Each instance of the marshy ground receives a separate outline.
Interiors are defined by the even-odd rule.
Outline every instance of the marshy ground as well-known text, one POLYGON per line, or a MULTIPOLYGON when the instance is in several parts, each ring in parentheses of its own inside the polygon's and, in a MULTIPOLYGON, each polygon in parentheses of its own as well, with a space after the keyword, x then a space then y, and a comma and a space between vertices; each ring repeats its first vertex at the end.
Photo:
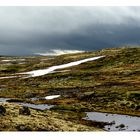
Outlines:
MULTIPOLYGON (((42 122, 49 117, 51 118, 51 113, 56 115, 55 117, 58 121, 53 121, 57 124, 60 120, 67 125, 67 128, 56 127, 58 131, 81 131, 79 130, 85 131, 100 130, 95 123, 82 121, 81 119, 83 116, 83 112, 90 111, 109 112, 114 113, 135 115, 140 117, 140 52, 140 48, 129 47, 129 48, 123 47, 119 48, 114 48, 106 49, 94 52, 89 52, 74 54, 64 55, 53 57, 38 56, 24 57, 18 57, 0 56, 0 77, 13 76, 17 75, 17 73, 21 73, 26 72, 33 70, 44 69, 55 65, 59 65, 87 58, 105 55, 105 57, 97 60, 88 62, 75 66, 67 68, 57 72, 45 75, 39 77, 21 78, 14 78, 0 79, 0 98, 13 98, 17 101, 19 101, 37 104, 47 104, 56 105, 48 111, 44 111, 40 112, 48 115, 49 116, 43 118, 37 110, 32 110, 34 117, 28 116, 29 122, 25 122, 24 120, 26 116, 22 117, 17 114, 17 120, 19 116, 20 118, 21 124, 26 126, 29 123, 30 130, 45 130, 51 131, 48 127, 47 129, 48 124, 38 126, 37 123, 33 123, 30 119, 36 119, 41 118, 37 120, 42 122), (40 98, 45 97, 51 95, 61 95, 61 97, 55 99, 49 100, 32 100, 32 98, 40 98), (74 123, 72 129, 67 123, 69 122, 74 123), (68 114, 69 110, 74 115, 68 114), (81 126, 83 128, 76 128, 81 126), (37 127, 40 129, 33 129, 37 127), (61 114, 63 109, 63 115, 61 114)), ((13 113, 0 117, 1 121, 0 130, 18 130, 15 124, 17 122, 12 120, 17 111, 18 105, 13 103, 0 103, 7 106, 8 112, 12 111, 13 113), (6 121, 10 123, 6 127, 6 121), (12 116, 10 121, 9 116, 12 116)), ((55 128, 51 130, 55 131, 55 128)))

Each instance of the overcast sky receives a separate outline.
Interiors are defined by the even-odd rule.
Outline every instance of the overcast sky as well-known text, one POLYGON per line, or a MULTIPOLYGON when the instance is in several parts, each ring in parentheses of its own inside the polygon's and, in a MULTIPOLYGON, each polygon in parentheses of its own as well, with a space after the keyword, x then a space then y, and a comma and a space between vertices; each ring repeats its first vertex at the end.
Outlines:
POLYGON ((35 53, 47 53, 53 50, 84 50, 88 51, 93 50, 98 50, 104 48, 117 47, 121 45, 127 44, 140 45, 140 7, 0 7, 0 55, 31 55, 35 53))

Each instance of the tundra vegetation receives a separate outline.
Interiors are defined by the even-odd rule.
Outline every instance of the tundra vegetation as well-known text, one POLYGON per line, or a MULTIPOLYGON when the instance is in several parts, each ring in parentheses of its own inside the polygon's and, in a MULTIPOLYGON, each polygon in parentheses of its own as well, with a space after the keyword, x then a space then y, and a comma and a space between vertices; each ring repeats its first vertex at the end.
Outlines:
POLYGON ((45 75, 37 77, 23 78, 14 78, 0 79, 0 98, 12 98, 13 100, 37 104, 50 104, 57 105, 49 110, 42 111, 36 110, 32 110, 30 115, 21 115, 17 113, 17 108, 21 107, 13 103, 0 103, 8 109, 7 115, 1 115, 0 117, 1 121, 0 130, 40 130, 73 131, 85 131, 100 130, 96 124, 97 123, 87 122, 81 119, 84 115, 84 111, 92 111, 107 112, 133 115, 140 116, 140 47, 121 47, 119 48, 113 48, 105 49, 93 52, 88 52, 73 54, 68 54, 54 57, 40 56, 15 57, 5 56, 0 56, 0 77, 11 76, 15 76, 15 74, 20 73, 27 72, 33 70, 43 69, 47 68, 51 66, 65 64, 70 62, 92 57, 104 55, 106 56, 97 60, 88 62, 75 66, 64 69, 45 75), (52 95, 61 95, 61 97, 55 99, 49 100, 32 100, 32 98, 39 98, 46 97, 52 95), (48 117, 50 120, 52 115, 52 120, 45 123, 57 122, 51 123, 51 127, 43 126, 42 125, 48 117), (59 121, 63 121, 64 126, 60 127, 55 127, 55 125, 59 126, 60 125, 59 121), (20 124, 16 122, 14 116, 18 118, 20 124), (32 121, 30 121, 37 118, 37 123, 32 121), (3 61, 5 60, 11 60, 9 61, 3 61))

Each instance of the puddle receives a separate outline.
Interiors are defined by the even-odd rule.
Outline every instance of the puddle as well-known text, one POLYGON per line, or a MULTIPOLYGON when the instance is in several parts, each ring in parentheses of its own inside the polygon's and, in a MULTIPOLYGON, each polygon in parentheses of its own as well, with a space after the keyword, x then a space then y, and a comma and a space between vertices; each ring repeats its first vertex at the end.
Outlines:
POLYGON ((113 124, 110 125, 105 125, 104 129, 108 131, 140 131, 140 117, 126 115, 114 114, 107 113, 93 112, 86 112, 87 115, 88 116, 82 119, 95 121, 98 122, 108 122, 113 124))
POLYGON ((33 100, 31 101, 36 101, 41 99, 42 98, 34 97, 29 99, 33 100))
MULTIPOLYGON (((111 131, 140 131, 140 117, 126 115, 116 114, 107 113, 95 112, 85 112, 87 115, 88 116, 82 119, 86 120, 90 120, 98 122, 103 122, 108 123, 108 124, 104 126, 104 130, 111 131)), ((43 110, 50 109, 53 107, 54 107, 54 105, 42 104, 35 104, 19 102, 13 102, 15 103, 23 106, 27 106, 27 107, 39 110, 43 110)), ((0 98, 0 102, 5 102, 11 98, 0 98)), ((34 98, 35 101, 38 98, 34 98)))
POLYGON ((27 106, 27 107, 39 110, 44 110, 49 109, 53 107, 54 107, 54 105, 42 104, 37 104, 23 103, 16 103, 23 106, 27 106))
POLYGON ((0 102, 5 102, 11 98, 0 98, 0 102))
MULTIPOLYGON (((29 103, 17 102, 13 102, 15 103, 23 106, 27 106, 27 107, 39 110, 44 110, 49 109, 53 107, 54 107, 54 105, 42 104, 33 104, 29 103)), ((9 100, 13 98, 0 98, 0 102, 7 102, 9 100)))

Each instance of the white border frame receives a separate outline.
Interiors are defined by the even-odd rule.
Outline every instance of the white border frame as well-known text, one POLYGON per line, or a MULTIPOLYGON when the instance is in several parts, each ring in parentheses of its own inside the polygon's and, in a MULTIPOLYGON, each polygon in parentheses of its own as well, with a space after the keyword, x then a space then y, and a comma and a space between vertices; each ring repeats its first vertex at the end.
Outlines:
MULTIPOLYGON (((29 139, 38 140, 38 139, 45 140, 49 139, 51 140, 55 139, 59 140, 63 139, 68 140, 75 140, 73 139, 80 140, 94 139, 101 140, 99 139, 108 140, 115 140, 127 139, 127 140, 131 139, 135 139, 135 140, 140 138, 140 133, 138 132, 125 132, 127 133, 118 132, 116 133, 112 132, 106 133, 108 132, 81 132, 76 133, 74 132, 68 132, 70 133, 65 132, 61 133, 51 132, 35 132, 37 133, 31 132, 27 133, 11 132, 13 133, 6 132, 2 132, 0 133, 0 137, 1 139, 20 140, 18 139, 23 140, 29 139)), ((140 6, 140 0, 0 0, 0 6, 140 6)))
POLYGON ((140 0, 0 0, 0 6, 140 6, 140 0))

